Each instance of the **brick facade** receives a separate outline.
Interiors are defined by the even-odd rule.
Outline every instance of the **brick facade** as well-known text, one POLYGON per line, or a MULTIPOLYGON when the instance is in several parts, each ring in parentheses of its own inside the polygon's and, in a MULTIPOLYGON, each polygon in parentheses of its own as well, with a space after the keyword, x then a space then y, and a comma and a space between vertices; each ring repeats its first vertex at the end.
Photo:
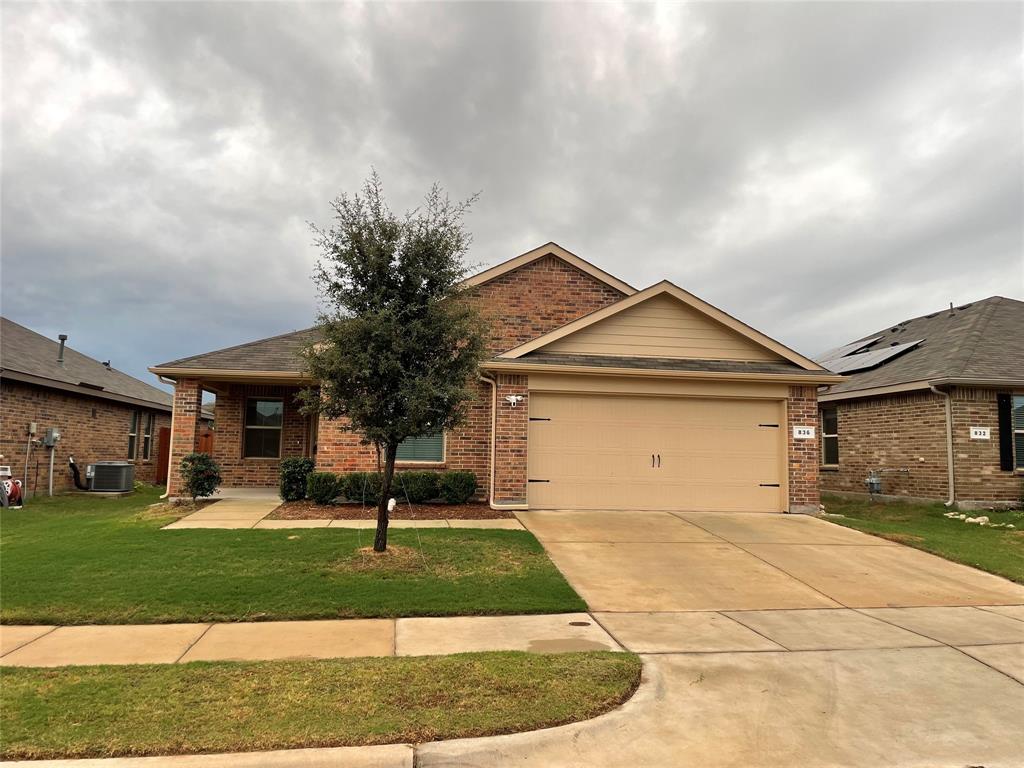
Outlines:
POLYGON ((497 385, 494 498, 497 504, 525 504, 527 500, 527 448, 529 421, 529 403, 528 376, 501 374, 496 377, 497 385), (517 395, 523 398, 513 407, 505 398, 511 395, 517 395))
MULTIPOLYGON (((839 465, 822 469, 820 483, 823 491, 866 493, 865 479, 871 470, 882 470, 882 495, 944 500, 949 496, 947 456, 945 398, 931 390, 822 404, 836 406, 838 422, 839 465)), ((1000 470, 996 390, 954 388, 952 392, 954 451, 954 481, 957 502, 1011 502, 1020 499, 1023 479, 1014 473, 1000 470), (989 427, 991 440, 970 440, 969 430, 971 426, 989 427)))
POLYGON ((299 457, 310 455, 309 441, 310 437, 309 418, 300 413, 296 395, 300 391, 297 387, 233 384, 218 392, 215 405, 215 432, 213 457, 221 467, 222 483, 225 487, 275 487, 279 484, 280 458, 299 457), (249 398, 282 399, 284 409, 279 458, 245 458, 243 449, 245 408, 249 398))
MULTIPOLYGON (((487 349, 492 355, 501 353, 621 299, 623 294, 553 256, 545 256, 521 268, 498 277, 475 289, 475 300, 492 330, 487 349)), ((477 398, 469 405, 466 423, 446 435, 445 461, 441 463, 396 463, 398 469, 468 470, 474 472, 478 481, 478 498, 488 498, 490 481, 491 403, 492 394, 490 384, 479 381, 474 383, 477 398)), ((498 394, 499 444, 503 428, 508 435, 509 445, 499 445, 496 472, 503 467, 505 459, 522 455, 523 469, 502 469, 502 477, 496 481, 496 502, 525 503, 525 444, 528 419, 525 400, 513 413, 501 398, 511 392, 527 395, 527 377, 513 377, 518 383, 506 384, 499 378, 499 388, 506 387, 498 394), (510 431, 520 420, 522 433, 514 435, 510 431)), ((317 459, 318 470, 339 472, 376 469, 377 461, 373 447, 360 445, 359 438, 346 430, 343 423, 320 420, 317 459)))
POLYGON ((86 465, 97 461, 118 460, 134 460, 135 480, 151 482, 155 479, 159 430, 170 425, 170 415, 166 412, 24 383, 4 380, 0 385, 0 453, 4 454, 0 464, 10 465, 14 477, 20 479, 30 492, 47 493, 49 478, 49 448, 32 447, 26 482, 25 459, 29 422, 37 422, 37 439, 42 439, 47 429, 53 427, 60 431, 61 439, 57 444, 54 457, 54 492, 75 490, 67 458, 72 455, 84 476, 86 465), (132 412, 141 413, 134 457, 128 457, 128 436, 132 412), (143 431, 148 413, 154 418, 149 458, 143 456, 143 431))
POLYGON ((818 476, 820 449, 820 428, 816 430, 814 439, 794 439, 793 427, 815 425, 818 419, 817 396, 817 388, 810 386, 790 386, 787 401, 787 436, 788 460, 789 511, 795 513, 816 513, 819 509, 820 500, 819 495, 818 476))
POLYGON ((952 395, 954 462, 956 496, 958 500, 981 502, 1016 502, 1024 500, 1024 476, 1011 471, 1000 470, 999 435, 996 390, 960 388, 954 388, 952 395), (970 440, 970 427, 988 427, 991 435, 989 440, 970 440))

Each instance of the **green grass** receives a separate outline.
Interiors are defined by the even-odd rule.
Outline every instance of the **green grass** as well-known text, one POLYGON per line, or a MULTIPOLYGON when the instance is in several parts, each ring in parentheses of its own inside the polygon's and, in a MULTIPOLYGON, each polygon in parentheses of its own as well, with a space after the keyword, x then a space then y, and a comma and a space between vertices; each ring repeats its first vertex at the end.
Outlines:
POLYGON ((9 760, 219 752, 411 742, 525 731, 589 718, 613 708, 630 696, 639 683, 641 663, 634 654, 599 652, 546 655, 508 652, 431 657, 342 659, 321 661, 213 662, 178 665, 143 665, 4 669, 4 705, 0 714, 0 758, 9 760))
POLYGON ((337 529, 255 530, 157 530, 174 518, 165 511, 154 513, 146 508, 158 500, 159 489, 147 489, 120 500, 66 495, 32 502, 23 510, 4 510, 0 519, 0 622, 16 624, 148 623, 573 612, 587 608, 549 559, 536 539, 525 531, 452 529, 392 530, 390 540, 400 554, 377 559, 357 551, 372 544, 372 531, 337 529))
POLYGON ((824 502, 828 513, 843 514, 843 518, 830 518, 834 522, 905 544, 1024 584, 1024 511, 982 511, 965 513, 969 516, 987 515, 993 523, 1013 523, 1017 529, 994 529, 943 517, 948 510, 940 503, 920 504, 899 502, 885 503, 826 496, 824 502))

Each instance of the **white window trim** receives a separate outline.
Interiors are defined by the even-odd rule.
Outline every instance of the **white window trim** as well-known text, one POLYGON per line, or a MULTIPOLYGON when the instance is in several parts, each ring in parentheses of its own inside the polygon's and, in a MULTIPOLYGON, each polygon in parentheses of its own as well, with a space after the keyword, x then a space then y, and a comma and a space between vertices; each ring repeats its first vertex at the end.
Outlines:
POLYGON ((1011 406, 1011 421, 1012 435, 1011 448, 1013 455, 1014 472, 1019 473, 1024 473, 1024 456, 1017 456, 1017 435, 1024 435, 1024 428, 1017 428, 1015 424, 1016 403, 1015 401, 1019 399, 1024 400, 1024 394, 1012 393, 1010 402, 1011 406))
POLYGON ((833 468, 839 466, 838 457, 838 409, 834 407, 829 409, 835 411, 836 417, 836 431, 833 433, 827 433, 825 429, 825 420, 824 415, 826 408, 821 409, 821 467, 833 468), (830 463, 825 460, 825 447, 827 438, 836 438, 837 460, 835 463, 830 463))

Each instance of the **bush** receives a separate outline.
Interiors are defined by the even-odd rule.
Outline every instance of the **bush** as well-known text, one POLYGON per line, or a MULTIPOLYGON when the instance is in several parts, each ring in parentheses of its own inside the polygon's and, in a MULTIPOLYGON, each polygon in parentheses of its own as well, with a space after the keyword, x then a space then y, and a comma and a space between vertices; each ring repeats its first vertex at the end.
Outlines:
POLYGON ((317 504, 324 505, 328 504, 341 494, 341 485, 340 478, 333 473, 325 472, 310 472, 307 477, 306 496, 317 504))
POLYGON ((405 499, 414 504, 427 502, 439 497, 439 485, 437 472, 429 471, 407 471, 396 474, 393 486, 393 495, 398 499, 405 499))
POLYGON ((285 501, 297 501, 306 498, 307 477, 316 468, 313 458, 299 457, 283 459, 280 464, 280 496, 285 501))
POLYGON ((474 473, 467 471, 448 471, 440 473, 439 486, 440 495, 447 504, 464 504, 472 498, 477 488, 477 481, 474 473))
POLYGON ((220 467, 208 453, 194 452, 188 454, 182 458, 180 465, 184 492, 191 497, 194 503, 197 498, 212 496, 221 483, 220 467))
POLYGON ((379 473, 371 472, 352 472, 341 476, 342 493, 349 501, 360 502, 370 505, 378 505, 382 484, 382 477, 379 473))

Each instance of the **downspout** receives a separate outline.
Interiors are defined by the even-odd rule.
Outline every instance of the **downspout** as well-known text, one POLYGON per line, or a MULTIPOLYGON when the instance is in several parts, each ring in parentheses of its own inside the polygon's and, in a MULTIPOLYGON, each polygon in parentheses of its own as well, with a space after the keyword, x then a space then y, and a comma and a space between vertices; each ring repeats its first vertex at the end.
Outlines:
POLYGON ((489 461, 489 478, 488 501, 490 508, 498 510, 527 509, 527 506, 520 504, 500 504, 494 501, 495 459, 496 437, 497 403, 497 381, 478 372, 478 379, 489 384, 491 389, 491 419, 489 461))
MULTIPOLYGON (((171 490, 171 466, 173 459, 174 420, 175 409, 173 407, 173 395, 172 398, 172 409, 169 439, 170 443, 168 453, 167 482, 167 489, 165 493, 158 498, 162 499, 166 499, 170 496, 171 490)), ((157 377, 160 382, 168 385, 172 385, 176 387, 177 382, 158 374, 157 377)))
POLYGON ((953 439, 952 410, 951 396, 948 390, 941 390, 929 383, 931 391, 944 397, 945 401, 946 439, 948 482, 948 498, 945 504, 946 508, 954 506, 956 497, 955 488, 954 450, 953 439))

